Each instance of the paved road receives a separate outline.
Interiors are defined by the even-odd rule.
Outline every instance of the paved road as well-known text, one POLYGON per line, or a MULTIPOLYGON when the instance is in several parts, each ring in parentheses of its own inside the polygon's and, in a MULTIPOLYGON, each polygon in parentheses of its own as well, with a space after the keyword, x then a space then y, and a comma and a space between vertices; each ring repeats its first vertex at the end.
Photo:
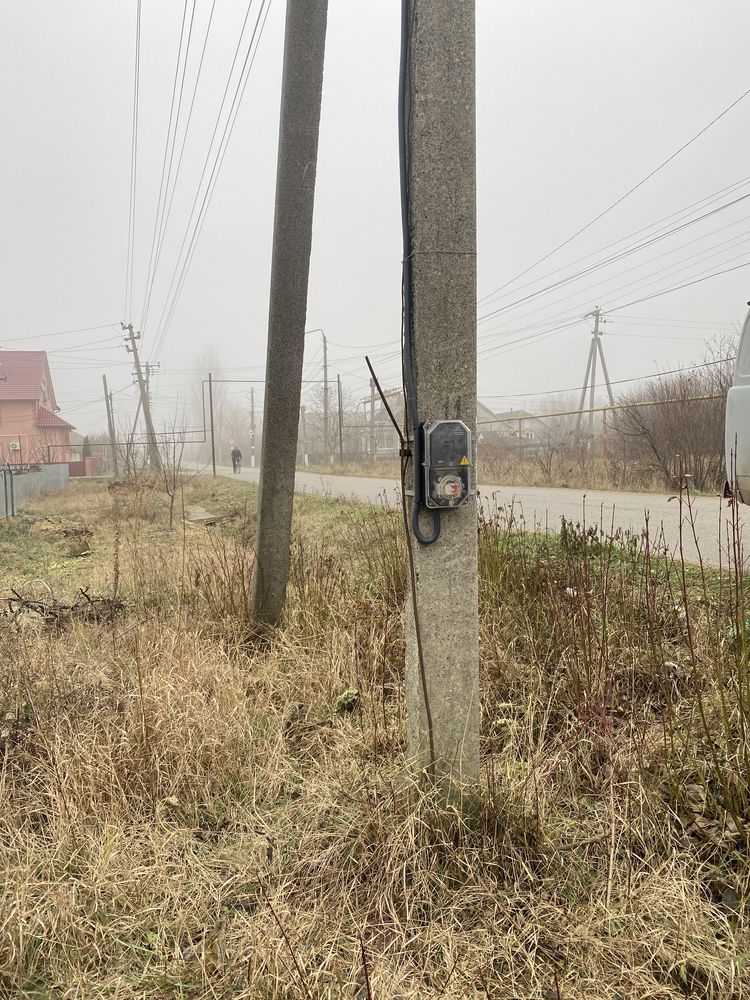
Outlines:
MULTIPOLYGON (((580 522, 585 514, 586 524, 601 523, 608 532, 612 526, 641 533, 648 520, 650 536, 654 537, 663 528, 665 542, 675 551, 679 545, 681 513, 678 501, 662 494, 505 486, 480 484, 480 494, 488 501, 496 501, 499 506, 514 504, 529 525, 534 523, 554 529, 559 528, 561 516, 580 522)), ((398 481, 391 479, 313 474, 298 471, 296 477, 296 492, 350 499, 371 503, 380 503, 384 495, 396 502, 400 493, 398 481)), ((716 498, 698 497, 692 501, 700 552, 707 563, 717 565, 720 557, 719 525, 721 517, 721 537, 726 550, 726 529, 730 515, 727 503, 716 498)), ((686 560, 697 561, 697 550, 687 518, 687 512, 683 509, 683 544, 686 560)), ((217 470, 220 474, 252 482, 258 482, 259 469, 243 469, 237 478, 228 467, 217 470)))

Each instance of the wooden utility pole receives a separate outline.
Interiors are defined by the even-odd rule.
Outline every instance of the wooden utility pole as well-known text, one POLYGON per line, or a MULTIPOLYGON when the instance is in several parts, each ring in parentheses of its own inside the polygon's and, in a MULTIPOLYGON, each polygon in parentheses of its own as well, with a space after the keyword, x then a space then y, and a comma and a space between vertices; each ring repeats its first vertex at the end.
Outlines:
POLYGON ((338 423, 339 447, 339 455, 340 465, 344 464, 343 429, 343 416, 342 393, 341 376, 337 373, 337 401, 338 423))
POLYGON ((136 378, 139 387, 140 403, 146 427, 147 447, 152 470, 161 476, 162 470, 162 464, 153 423, 151 412, 149 394, 143 370, 139 356, 137 342, 140 338, 140 333, 135 333, 132 324, 121 324, 123 330, 127 330, 125 337, 128 351, 133 354, 136 378))
POLYGON ((102 375, 105 402, 107 417, 113 468, 113 473, 116 479, 119 475, 117 447, 112 402, 112 395, 108 390, 106 374, 102 375))
MULTIPOLYGON (((261 465, 255 571, 253 581, 253 610, 257 619, 270 625, 278 622, 284 609, 289 570, 294 482, 296 464, 308 287, 328 0, 287 0, 276 191, 263 428, 263 461, 261 465)), ((324 355, 327 375, 327 347, 324 334, 324 355)))
MULTIPOLYGON (((405 351, 412 445, 417 454, 421 424, 429 420, 462 420, 476 437, 476 140, 475 117, 475 0, 402 0, 401 142, 403 227, 404 233, 405 351)), ((470 474, 468 504, 455 510, 431 511, 442 515, 440 536, 429 545, 410 537, 413 556, 412 599, 408 607, 406 682, 408 754, 411 762, 454 787, 479 778, 479 675, 476 482, 470 474)), ((417 527, 425 540, 438 524, 423 508, 417 527)), ((423 472, 412 465, 415 477, 423 472)))

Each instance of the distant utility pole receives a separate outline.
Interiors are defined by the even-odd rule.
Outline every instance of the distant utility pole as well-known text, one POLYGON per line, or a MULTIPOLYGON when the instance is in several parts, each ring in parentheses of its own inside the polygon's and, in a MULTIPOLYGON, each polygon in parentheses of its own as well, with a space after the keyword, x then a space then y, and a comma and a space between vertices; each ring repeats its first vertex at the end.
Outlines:
POLYGON ((376 462, 376 451, 377 445, 375 419, 375 395, 376 389, 374 379, 370 378, 370 404, 369 427, 369 447, 370 457, 372 462, 376 462))
MULTIPOLYGON (((600 327, 606 323, 602 316, 599 306, 586 316, 594 319, 594 325, 580 400, 578 410, 583 411, 587 390, 589 394, 589 436, 593 437, 594 415, 593 411, 595 398, 597 358, 601 360, 604 377, 610 405, 614 405, 614 399, 601 340, 602 335, 600 327)), ((576 424, 575 438, 579 440, 583 414, 579 412, 576 424)))
POLYGON ((151 385, 151 377, 160 367, 160 363, 154 363, 144 362, 143 367, 147 394, 150 406, 152 402, 151 385))
POLYGON ((331 459, 329 419, 329 389, 328 366, 327 339, 324 332, 322 333, 323 341, 323 371, 324 375, 323 398, 323 419, 325 463, 329 463, 331 459))
POLYGON ((132 324, 121 324, 123 330, 127 332, 125 336, 127 350, 133 354, 136 376, 139 388, 140 400, 140 406, 142 410, 146 427, 147 447, 152 469, 158 474, 162 474, 162 463, 152 419, 149 396, 143 370, 139 356, 137 342, 140 338, 140 333, 135 333, 132 324))
MULTIPOLYGON (((423 421, 453 419, 464 421, 476 439, 476 239, 475 0, 402 0, 401 140, 404 247, 407 385, 414 378, 409 397, 412 449, 416 452, 423 421)), ((476 477, 470 472, 468 505, 443 512, 439 537, 430 545, 411 537, 413 598, 408 608, 406 682, 408 752, 411 761, 452 785, 479 778, 479 671, 476 477)), ((423 537, 437 526, 423 509, 420 521, 423 537)), ((413 466, 414 477, 424 472, 413 466)))
POLYGON ((339 444, 339 456, 340 464, 343 465, 344 461, 343 434, 343 417, 342 394, 342 387, 340 374, 337 374, 337 401, 339 444))
POLYGON ((214 412, 213 401, 213 382, 212 373, 209 373, 208 379, 209 393, 209 407, 210 425, 211 447, 212 470, 213 478, 216 478, 216 465, 215 442, 214 412))
POLYGON ((300 407, 300 414, 302 434, 302 445, 303 465, 306 467, 309 463, 307 439, 306 416, 306 409, 304 405, 300 407))
POLYGON ((119 476, 117 448, 112 399, 112 393, 108 391, 108 387, 106 374, 102 375, 105 402, 112 457, 113 471, 115 478, 119 476))
POLYGON ((251 453, 251 467, 254 468, 256 463, 256 439, 255 414, 254 387, 251 387, 250 397, 251 399, 251 414, 250 431, 251 453))
MULTIPOLYGON (((285 602, 289 571, 294 482, 297 452, 306 313, 328 4, 327 0, 287 0, 277 171, 263 430, 263 459, 260 478, 255 571, 253 581, 253 609, 257 620, 273 625, 279 621, 285 602)), ((327 347, 324 335, 325 362, 327 375, 327 347)))

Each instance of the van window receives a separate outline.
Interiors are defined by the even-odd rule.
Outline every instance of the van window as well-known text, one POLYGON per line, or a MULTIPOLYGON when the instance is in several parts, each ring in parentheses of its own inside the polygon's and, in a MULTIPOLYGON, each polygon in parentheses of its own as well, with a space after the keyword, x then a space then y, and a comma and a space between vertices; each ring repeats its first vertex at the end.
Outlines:
POLYGON ((745 377, 750 376, 750 313, 744 323, 739 347, 736 374, 745 377))

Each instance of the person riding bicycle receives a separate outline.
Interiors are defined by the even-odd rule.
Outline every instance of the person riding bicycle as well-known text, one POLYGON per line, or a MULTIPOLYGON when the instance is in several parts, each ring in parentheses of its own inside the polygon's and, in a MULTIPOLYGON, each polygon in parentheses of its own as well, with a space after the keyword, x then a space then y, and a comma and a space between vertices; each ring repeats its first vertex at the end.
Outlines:
POLYGON ((231 452, 231 456, 233 471, 236 475, 239 473, 241 468, 242 454, 238 447, 235 446, 231 452))

